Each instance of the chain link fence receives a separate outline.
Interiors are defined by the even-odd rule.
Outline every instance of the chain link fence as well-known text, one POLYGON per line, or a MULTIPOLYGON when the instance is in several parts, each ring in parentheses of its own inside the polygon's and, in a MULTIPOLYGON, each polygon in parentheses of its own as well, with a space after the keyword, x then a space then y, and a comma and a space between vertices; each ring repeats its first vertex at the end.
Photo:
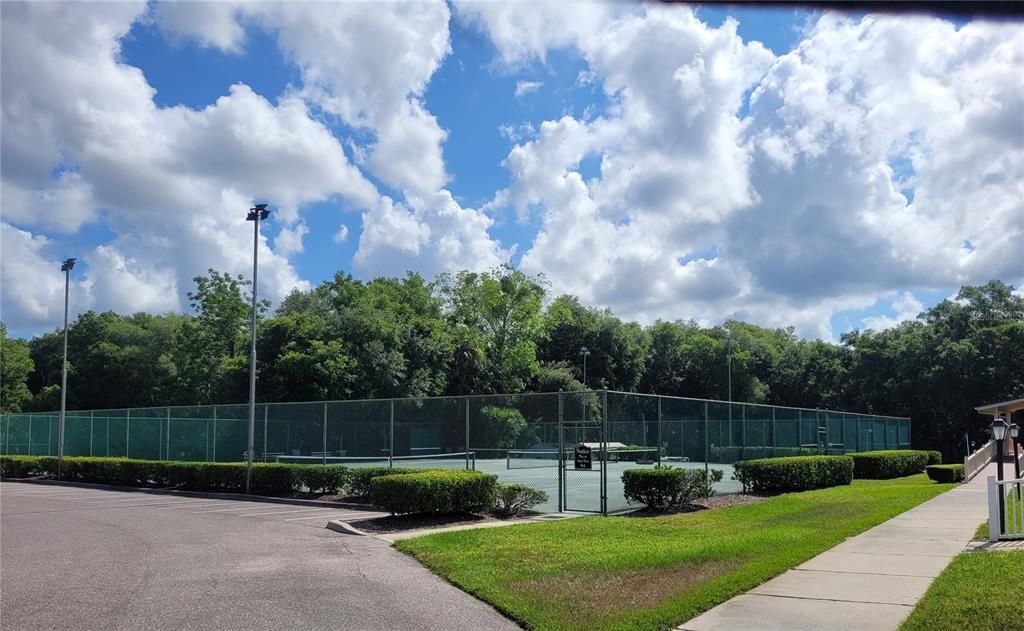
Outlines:
MULTIPOLYGON (((723 479, 715 487, 720 494, 741 490, 732 476, 732 464, 738 460, 820 453, 831 454, 910 447, 911 419, 852 413, 605 391, 574 392, 261 404, 256 405, 254 456, 255 461, 390 467, 473 469, 497 475, 502 482, 523 484, 546 492, 549 498, 540 510, 612 513, 631 508, 622 493, 622 471, 635 467, 672 466, 723 470, 723 479), (577 461, 577 447, 589 455, 590 461, 577 461)), ((248 430, 248 405, 247 404, 69 411, 65 420, 65 456, 103 456, 158 460, 244 462, 248 430)), ((8 414, 0 417, 0 454, 58 455, 59 413, 8 414)))

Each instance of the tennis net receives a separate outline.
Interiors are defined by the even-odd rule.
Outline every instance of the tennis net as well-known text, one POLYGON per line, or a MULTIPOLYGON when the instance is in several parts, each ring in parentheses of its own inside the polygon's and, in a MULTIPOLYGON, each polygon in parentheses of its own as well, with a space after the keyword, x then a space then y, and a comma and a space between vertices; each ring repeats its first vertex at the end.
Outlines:
MULTIPOLYGON (((507 455, 507 469, 517 469, 546 468, 548 467, 557 468, 559 463, 559 450, 508 450, 507 455)), ((562 456, 567 459, 572 457, 572 452, 566 450, 562 456)))
POLYGON ((375 466, 409 468, 436 469, 467 469, 467 461, 470 469, 475 469, 475 452, 458 452, 455 453, 397 456, 391 457, 385 456, 310 456, 280 455, 276 457, 276 462, 295 464, 326 464, 345 465, 351 467, 371 467, 375 466))

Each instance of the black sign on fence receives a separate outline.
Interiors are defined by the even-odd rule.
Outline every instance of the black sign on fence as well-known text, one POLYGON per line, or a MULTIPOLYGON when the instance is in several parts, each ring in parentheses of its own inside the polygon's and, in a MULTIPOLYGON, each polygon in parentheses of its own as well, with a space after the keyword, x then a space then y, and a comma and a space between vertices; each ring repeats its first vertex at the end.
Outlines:
POLYGON ((575 467, 577 469, 592 469, 592 451, 590 447, 581 444, 576 446, 574 451, 575 467))

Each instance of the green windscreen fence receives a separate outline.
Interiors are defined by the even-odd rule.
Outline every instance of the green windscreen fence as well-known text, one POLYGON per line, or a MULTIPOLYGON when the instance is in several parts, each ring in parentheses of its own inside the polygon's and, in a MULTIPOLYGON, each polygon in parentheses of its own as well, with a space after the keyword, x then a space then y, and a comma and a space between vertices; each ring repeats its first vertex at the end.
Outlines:
MULTIPOLYGON (((547 492, 549 499, 540 509, 606 513, 630 508, 623 495, 621 478, 624 469, 659 465, 723 470, 717 490, 723 493, 739 491, 730 466, 738 460, 808 454, 836 454, 882 449, 910 448, 911 419, 845 412, 604 391, 450 397, 258 404, 255 411, 254 454, 255 461, 413 468, 469 468, 497 475, 501 481, 521 483, 547 492), (590 466, 577 458, 577 450, 590 454, 590 466)), ((236 462, 245 461, 250 409, 246 404, 221 405, 70 411, 65 416, 65 455, 124 457, 155 460, 236 462)), ((58 455, 59 413, 49 412, 0 416, 0 454, 58 455)))

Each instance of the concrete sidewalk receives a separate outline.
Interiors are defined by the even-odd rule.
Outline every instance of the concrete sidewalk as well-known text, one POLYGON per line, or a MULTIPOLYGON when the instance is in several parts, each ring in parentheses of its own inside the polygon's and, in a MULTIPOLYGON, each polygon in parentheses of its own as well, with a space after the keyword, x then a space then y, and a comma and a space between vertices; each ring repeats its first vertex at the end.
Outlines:
POLYGON ((735 597, 678 627, 678 631, 696 631, 749 629, 789 631, 804 630, 863 630, 878 631, 897 628, 923 595, 932 581, 971 540, 978 526, 987 519, 986 478, 996 472, 993 463, 972 480, 854 537, 744 594, 735 597))

